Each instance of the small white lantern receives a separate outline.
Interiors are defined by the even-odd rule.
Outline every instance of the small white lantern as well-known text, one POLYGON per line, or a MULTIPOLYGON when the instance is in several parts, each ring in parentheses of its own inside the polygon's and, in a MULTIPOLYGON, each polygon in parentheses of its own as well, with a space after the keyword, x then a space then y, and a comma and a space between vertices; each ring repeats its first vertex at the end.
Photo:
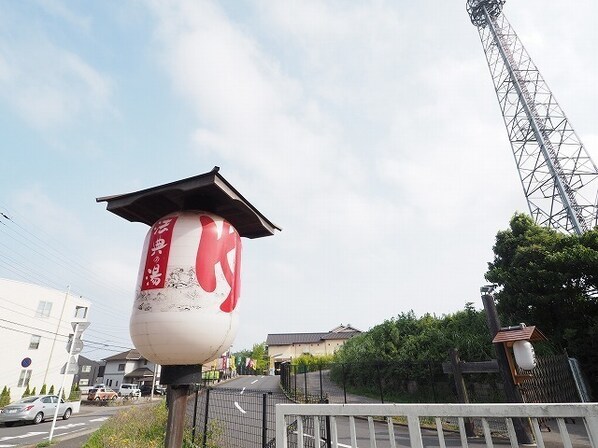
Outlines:
POLYGON ((525 340, 520 340, 513 343, 513 351, 516 363, 521 369, 526 370, 533 370, 536 366, 536 359, 535 352, 533 346, 529 341, 525 340))

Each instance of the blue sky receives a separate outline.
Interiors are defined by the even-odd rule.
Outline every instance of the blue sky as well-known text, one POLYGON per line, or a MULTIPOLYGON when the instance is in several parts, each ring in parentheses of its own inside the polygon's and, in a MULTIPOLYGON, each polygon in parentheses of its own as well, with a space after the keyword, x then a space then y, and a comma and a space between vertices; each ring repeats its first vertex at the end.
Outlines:
MULTIPOLYGON (((265 339, 268 333, 326 331, 344 322, 364 330, 402 312, 444 314, 462 309, 467 301, 480 307, 479 290, 497 229, 505 228, 513 212, 527 210, 479 39, 466 14, 464 1, 436 2, 376 1, 343 2, 189 1, 38 1, 0 2, 0 132, 3 143, 0 210, 12 219, 0 228, 0 276, 71 290, 92 300, 94 308, 87 338, 115 349, 129 346, 128 322, 145 227, 112 216, 94 198, 144 188, 206 172, 217 164, 226 178, 283 231, 273 237, 244 241, 240 330, 233 348, 246 348, 265 339)), ((504 10, 596 162, 598 158, 598 38, 595 25, 598 7, 593 0, 575 2, 507 1, 504 10)), ((89 357, 110 354, 96 347, 86 350, 89 357)))

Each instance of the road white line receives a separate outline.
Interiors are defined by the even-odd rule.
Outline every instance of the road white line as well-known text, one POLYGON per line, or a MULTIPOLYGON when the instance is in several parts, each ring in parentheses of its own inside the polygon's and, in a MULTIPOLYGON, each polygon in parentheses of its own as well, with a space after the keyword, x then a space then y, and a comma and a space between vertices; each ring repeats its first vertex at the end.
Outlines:
POLYGON ((15 439, 21 439, 29 437, 38 436, 36 435, 46 434, 46 432, 45 431, 41 432, 37 432, 33 431, 35 432, 29 432, 25 434, 14 436, 7 436, 0 438, 0 442, 2 442, 15 439))
MULTIPOLYGON (((340 443, 340 442, 336 445, 342 448, 351 448, 351 445, 345 445, 344 443, 340 443)), ((315 437, 310 434, 303 434, 303 437, 307 437, 309 439, 314 439, 315 441, 315 437)), ((326 440, 321 438, 320 439, 320 443, 326 443, 326 440)), ((296 431, 292 431, 296 434, 298 435, 300 434, 296 431)))
POLYGON ((246 411, 242 409, 238 403, 239 402, 234 402, 235 407, 241 412, 244 414, 246 413, 246 411))
POLYGON ((104 421, 110 418, 107 415, 106 417, 102 417, 94 419, 89 420, 89 422, 99 422, 104 421))
MULTIPOLYGON (((60 437, 71 434, 79 433, 87 430, 89 428, 80 428, 69 431, 60 434, 60 437)), ((45 440, 49 439, 49 436, 45 436, 43 439, 45 440)))
POLYGON ((8 448, 15 447, 18 445, 0 445, 0 448, 8 448))
POLYGON ((72 423, 70 424, 69 424, 61 426, 58 426, 54 429, 57 430, 64 430, 77 427, 84 426, 87 424, 85 423, 72 423))
MULTIPOLYGON (((339 442, 338 444, 337 442, 337 446, 343 448, 351 448, 351 445, 347 445, 339 442)), ((316 438, 312 435, 308 434, 303 434, 304 436, 305 437, 313 439, 315 439, 316 438)), ((321 438, 320 441, 325 443, 326 441, 326 440, 321 438)), ((293 432, 296 434, 298 434, 297 430, 293 432)), ((358 446, 357 448, 359 448, 358 446)))
POLYGON ((244 392, 246 388, 244 387, 243 387, 240 393, 242 395, 244 392))
POLYGON ((257 379, 255 380, 250 384, 254 384, 258 382, 260 380, 257 379))

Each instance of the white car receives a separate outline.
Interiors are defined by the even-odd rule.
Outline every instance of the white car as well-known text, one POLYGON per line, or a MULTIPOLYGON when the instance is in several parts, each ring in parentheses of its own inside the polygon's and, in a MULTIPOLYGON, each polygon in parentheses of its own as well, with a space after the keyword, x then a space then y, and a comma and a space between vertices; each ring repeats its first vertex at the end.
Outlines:
POLYGON ((119 396, 124 397, 140 397, 141 395, 141 391, 138 385, 134 384, 126 383, 122 383, 119 389, 118 394, 119 396))
MULTIPOLYGON (((6 406, 0 410, 0 422, 6 426, 10 426, 19 421, 28 421, 37 424, 47 419, 52 419, 59 401, 58 396, 52 395, 38 395, 25 397, 6 406)), ((60 399, 58 414, 63 420, 67 420, 72 414, 72 404, 60 399)))

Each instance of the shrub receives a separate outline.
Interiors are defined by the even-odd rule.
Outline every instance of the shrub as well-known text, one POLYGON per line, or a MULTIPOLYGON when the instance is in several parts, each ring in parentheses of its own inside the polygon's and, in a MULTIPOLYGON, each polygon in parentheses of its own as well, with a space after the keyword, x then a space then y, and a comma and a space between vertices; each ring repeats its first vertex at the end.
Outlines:
POLYGON ((48 393, 50 394, 54 394, 55 392, 54 384, 53 386, 52 384, 48 393))
POLYGON ((302 372, 305 370, 310 371, 316 371, 326 367, 335 360, 333 355, 321 355, 303 354, 298 357, 292 360, 292 365, 301 366, 299 371, 302 372))
POLYGON ((68 399, 68 401, 79 401, 81 398, 81 392, 77 383, 73 383, 68 399))
POLYGON ((47 388, 46 384, 43 384, 43 385, 40 391, 40 395, 44 395, 47 394, 47 388))

